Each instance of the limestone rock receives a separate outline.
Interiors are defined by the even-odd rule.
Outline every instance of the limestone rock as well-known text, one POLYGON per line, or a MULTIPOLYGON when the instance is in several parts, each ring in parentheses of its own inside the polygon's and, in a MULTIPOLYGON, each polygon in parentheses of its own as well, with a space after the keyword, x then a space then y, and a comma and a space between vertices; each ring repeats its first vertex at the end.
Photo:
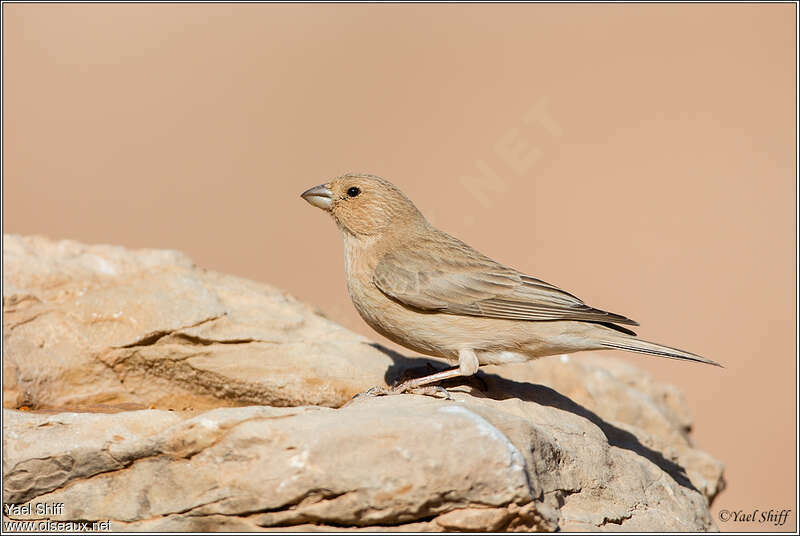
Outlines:
POLYGON ((88 246, 70 241, 53 242, 43 238, 6 235, 3 240, 4 370, 4 407, 86 407, 100 404, 175 409, 260 404, 279 406, 316 405, 336 407, 367 388, 384 383, 402 365, 368 341, 323 317, 318 311, 269 286, 196 268, 185 256, 176 252, 149 250, 131 251, 111 246, 88 246))
POLYGON ((563 409, 518 398, 478 397, 456 388, 450 401, 412 395, 359 399, 339 409, 308 406, 292 408, 254 407, 215 409, 186 419, 177 413, 155 410, 105 414, 33 414, 4 409, 5 502, 63 503, 66 508, 59 520, 113 520, 113 530, 261 530, 265 528, 393 528, 399 530, 596 530, 601 529, 694 531, 712 528, 706 498, 680 466, 638 442, 633 432, 627 442, 607 437, 615 425, 599 420, 600 425, 571 408, 563 409))
MULTIPOLYGON (((182 254, 8 236, 4 238, 4 400, 7 408, 32 407, 35 411, 3 410, 3 499, 6 504, 64 504, 62 514, 43 516, 53 521, 110 521, 117 531, 446 531, 617 530, 636 531, 713 531, 708 506, 724 485, 721 463, 691 444, 691 420, 680 392, 621 362, 585 354, 546 358, 530 363, 483 368, 476 379, 448 384, 453 401, 410 395, 349 400, 354 393, 397 377, 402 370, 427 363, 394 353, 346 330, 284 293, 265 285, 196 268, 182 254)), ((21 511, 4 513, 5 520, 44 519, 21 511)))

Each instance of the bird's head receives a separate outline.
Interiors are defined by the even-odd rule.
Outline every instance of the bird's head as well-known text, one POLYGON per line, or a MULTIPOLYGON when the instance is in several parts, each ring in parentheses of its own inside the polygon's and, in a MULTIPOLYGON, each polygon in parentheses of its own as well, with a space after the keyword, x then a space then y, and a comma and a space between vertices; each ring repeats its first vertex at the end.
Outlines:
POLYGON ((424 218, 412 202, 391 183, 377 176, 364 174, 346 174, 303 192, 300 196, 311 204, 330 213, 339 226, 345 231, 357 236, 382 234, 388 230, 424 223, 424 218))

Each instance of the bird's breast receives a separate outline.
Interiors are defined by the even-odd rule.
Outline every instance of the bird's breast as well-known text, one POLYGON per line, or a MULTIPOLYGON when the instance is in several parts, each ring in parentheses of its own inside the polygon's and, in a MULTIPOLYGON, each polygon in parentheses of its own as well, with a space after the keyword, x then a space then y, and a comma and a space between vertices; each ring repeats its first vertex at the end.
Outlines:
POLYGON ((379 303, 379 298, 375 293, 381 293, 372 282, 372 275, 377 264, 377 259, 371 244, 344 233, 344 248, 345 272, 348 291, 357 310, 367 323, 372 325, 371 321, 375 316, 375 309, 379 303))
POLYGON ((428 341, 428 337, 421 336, 425 330, 420 329, 420 323, 425 315, 421 315, 406 308, 383 294, 373 281, 373 274, 380 258, 375 244, 344 234, 345 269, 348 292, 355 307, 361 317, 371 328, 393 341, 422 353, 439 354, 438 349, 428 341))

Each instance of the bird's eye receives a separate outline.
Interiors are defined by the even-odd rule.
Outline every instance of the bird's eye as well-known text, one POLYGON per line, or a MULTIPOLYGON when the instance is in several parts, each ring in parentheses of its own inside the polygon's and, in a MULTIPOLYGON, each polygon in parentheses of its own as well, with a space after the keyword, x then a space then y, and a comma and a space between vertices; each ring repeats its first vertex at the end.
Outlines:
POLYGON ((361 190, 357 187, 353 186, 353 187, 348 188, 347 192, 346 192, 348 196, 352 198, 358 196, 361 192, 361 190))

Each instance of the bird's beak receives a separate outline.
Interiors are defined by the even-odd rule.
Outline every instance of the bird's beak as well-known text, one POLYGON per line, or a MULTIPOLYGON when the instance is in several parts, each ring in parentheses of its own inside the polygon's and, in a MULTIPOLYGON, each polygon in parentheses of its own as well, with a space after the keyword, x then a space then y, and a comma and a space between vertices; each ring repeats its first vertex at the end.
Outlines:
POLYGON ((302 198, 312 205, 324 210, 329 210, 333 199, 333 192, 323 184, 309 189, 301 194, 302 198))

